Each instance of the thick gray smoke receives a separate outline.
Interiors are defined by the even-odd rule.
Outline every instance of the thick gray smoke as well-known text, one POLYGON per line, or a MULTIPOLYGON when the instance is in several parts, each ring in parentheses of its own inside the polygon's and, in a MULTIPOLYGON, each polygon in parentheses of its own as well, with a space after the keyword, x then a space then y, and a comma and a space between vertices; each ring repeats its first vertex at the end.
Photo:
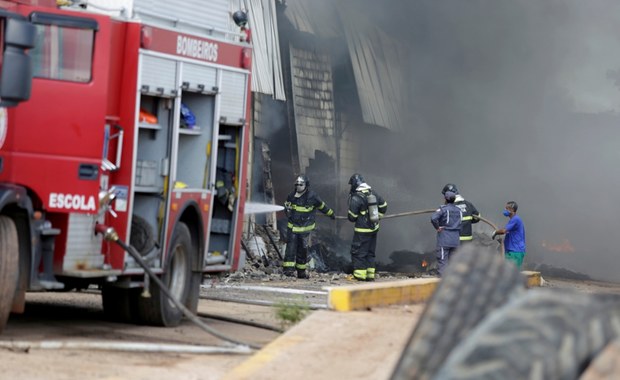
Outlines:
MULTIPOLYGON (((434 1, 392 2, 387 14, 372 13, 392 34, 407 41, 411 59, 411 125, 406 127, 407 141, 401 146, 382 147, 385 152, 399 152, 390 158, 393 163, 390 175, 400 178, 400 187, 389 191, 400 211, 439 205, 443 184, 456 183, 465 197, 475 203, 483 215, 501 225, 507 221, 501 214, 506 201, 513 200, 520 204, 519 212, 526 225, 528 255, 526 261, 546 263, 579 271, 599 279, 619 281, 620 255, 616 237, 617 194, 620 187, 620 89, 620 2, 571 0, 485 1, 434 1)), ((433 248, 434 234, 427 217, 400 223, 385 221, 380 242, 382 252, 411 248, 422 251, 433 248)))
MULTIPOLYGON (((475 203, 483 215, 501 226, 507 221, 501 214, 506 201, 515 200, 526 226, 528 255, 525 262, 541 262, 582 272, 599 279, 619 281, 620 262, 616 236, 617 194, 620 189, 620 78, 620 3, 616 0, 389 0, 338 0, 370 20, 360 20, 360 24, 378 28, 402 44, 410 58, 409 111, 403 135, 388 132, 380 139, 376 131, 365 139, 368 152, 359 169, 390 203, 389 213, 436 207, 441 203, 441 188, 447 182, 456 183, 465 197, 475 203)), ((435 243, 435 234, 426 216, 403 219, 384 220, 380 234, 378 251, 384 260, 396 250, 432 251, 435 243)), ((329 1, 303 0, 306 6, 327 12, 320 18, 329 19, 335 14, 329 1)), ((333 53, 334 66, 340 66, 338 59, 349 55, 342 39, 342 54, 333 53)))

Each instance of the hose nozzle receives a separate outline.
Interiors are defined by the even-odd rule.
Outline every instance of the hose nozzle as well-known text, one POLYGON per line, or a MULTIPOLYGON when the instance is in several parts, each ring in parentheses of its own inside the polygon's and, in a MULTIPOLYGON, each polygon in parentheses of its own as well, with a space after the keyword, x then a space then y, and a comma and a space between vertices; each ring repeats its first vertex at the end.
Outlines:
POLYGON ((115 242, 119 240, 119 236, 118 234, 113 227, 111 227, 101 224, 96 224, 95 227, 95 232, 101 234, 106 241, 115 242))

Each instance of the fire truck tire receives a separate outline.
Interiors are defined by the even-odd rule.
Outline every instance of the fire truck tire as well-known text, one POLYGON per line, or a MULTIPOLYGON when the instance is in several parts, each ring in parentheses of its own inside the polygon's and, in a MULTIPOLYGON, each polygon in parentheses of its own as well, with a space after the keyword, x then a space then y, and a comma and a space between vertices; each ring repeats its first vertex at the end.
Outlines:
POLYGON ((480 324, 454 349, 437 375, 437 379, 578 379, 589 364, 608 343, 620 336, 620 297, 616 295, 594 295, 565 290, 551 289, 533 289, 493 312, 480 324))
POLYGON ((13 300, 18 283, 19 263, 19 250, 17 230, 13 221, 9 217, 0 215, 0 332, 2 332, 8 320, 11 311, 13 300))
MULTIPOLYGON (((192 243, 191 236, 189 229, 184 223, 178 222, 174 228, 166 261, 165 272, 162 279, 163 283, 167 285, 171 293, 183 304, 187 304, 187 300, 190 289, 192 271, 191 270, 191 261, 197 254, 197 250, 192 243)), ((182 312, 167 297, 153 281, 150 285, 151 298, 139 297, 137 305, 139 320, 142 323, 150 325, 174 327, 180 324, 183 316, 182 312)))
POLYGON ((113 322, 126 323, 132 323, 136 320, 137 312, 137 308, 136 306, 138 298, 140 295, 140 289, 126 289, 107 285, 102 287, 102 301, 105 320, 106 319, 113 322))
POLYGON ((143 218, 136 214, 132 215, 131 229, 130 244, 143 256, 147 254, 152 250, 156 243, 154 237, 153 229, 147 220, 143 218))
POLYGON ((403 351, 392 376, 392 380, 401 379, 429 379, 433 377, 453 348, 471 330, 482 320, 489 311, 505 303, 507 299, 525 291, 525 280, 514 264, 507 262, 493 250, 471 244, 459 250, 451 261, 436 289, 427 304, 403 351))

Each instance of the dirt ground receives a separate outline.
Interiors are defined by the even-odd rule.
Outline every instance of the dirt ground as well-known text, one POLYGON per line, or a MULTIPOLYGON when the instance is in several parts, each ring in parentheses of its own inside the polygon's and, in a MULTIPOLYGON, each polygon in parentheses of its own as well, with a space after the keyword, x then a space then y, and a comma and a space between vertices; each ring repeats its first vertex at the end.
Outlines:
MULTIPOLYGON (((252 359, 262 361, 266 355, 221 354, 155 353, 67 349, 47 350, 32 348, 28 350, 0 348, 0 378, 27 380, 32 379, 64 380, 87 379, 126 379, 137 380, 176 379, 221 379, 235 373, 252 359)), ((159 328, 110 323, 103 320, 100 296, 92 292, 66 293, 28 293, 26 314, 12 316, 6 329, 0 337, 0 343, 23 341, 52 341, 85 342, 89 341, 167 343, 227 347, 225 343, 187 322, 176 328, 159 328)), ((358 347, 365 347, 372 339, 386 344, 385 353, 378 350, 373 355, 384 354, 384 360, 391 363, 396 360, 410 329, 402 326, 413 326, 423 307, 419 306, 399 306, 371 311, 373 318, 355 318, 355 325, 362 331, 365 324, 382 317, 401 327, 400 335, 375 339, 365 334, 350 334, 347 339, 325 344, 321 340, 329 340, 330 336, 299 331, 295 334, 309 342, 315 349, 319 346, 323 358, 338 357, 353 369, 357 365, 350 355, 358 347)), ((273 307, 208 300, 200 301, 199 311, 207 314, 247 320, 276 327, 280 326, 273 307)), ((241 341, 265 346, 281 335, 274 331, 227 322, 217 319, 206 319, 208 324, 222 333, 241 341)), ((552 288, 570 288, 585 292, 620 294, 620 285, 591 281, 575 281, 545 278, 545 285, 552 288)), ((295 281, 283 283, 275 282, 245 281, 231 286, 259 286, 319 290, 322 283, 295 281)), ((311 372, 304 371, 302 376, 292 360, 284 360, 269 376, 298 374, 297 378, 314 378, 311 372)), ((385 373, 371 373, 373 377, 355 376, 361 378, 387 378, 385 373)), ((368 363, 377 360, 363 355, 356 355, 368 363)), ((249 296, 256 298, 260 292, 254 292, 249 296)), ((316 313, 332 313, 327 311, 320 311, 316 313)), ((256 378, 238 376, 236 378, 256 378)))
MULTIPOLYGON (((46 350, 33 348, 29 350, 0 348, 0 378, 61 380, 90 379, 129 379, 134 380, 145 379, 218 379, 248 358, 247 354, 204 354, 154 353, 68 349, 46 350)), ((11 316, 8 326, 0 337, 0 342, 25 341, 33 342, 46 341, 90 342, 140 342, 201 345, 219 347, 225 346, 224 342, 208 334, 188 321, 176 328, 159 328, 104 322, 99 294, 73 293, 34 293, 28 295, 26 314, 11 316)), ((278 326, 271 308, 251 305, 243 305, 200 300, 199 312, 242 319, 278 326)), ((245 326, 213 319, 206 319, 208 325, 226 335, 253 344, 264 345, 276 338, 279 333, 259 328, 245 326)))

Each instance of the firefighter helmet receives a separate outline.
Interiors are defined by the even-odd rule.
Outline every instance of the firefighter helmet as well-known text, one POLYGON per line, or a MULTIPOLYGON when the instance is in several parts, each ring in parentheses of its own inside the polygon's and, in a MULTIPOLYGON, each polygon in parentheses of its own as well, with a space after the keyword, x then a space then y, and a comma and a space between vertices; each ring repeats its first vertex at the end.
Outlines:
POLYGON ((452 203, 454 202, 456 198, 456 194, 454 192, 450 191, 446 191, 444 194, 444 197, 447 202, 448 200, 448 203, 452 203))
POLYGON ((300 174, 296 179, 294 185, 296 192, 301 193, 305 191, 309 186, 310 184, 309 180, 307 176, 303 174, 300 174))
POLYGON ((459 192, 456 186, 456 185, 449 183, 444 186, 441 193, 445 195, 447 191, 457 194, 459 194, 459 192))
POLYGON ((234 12, 232 16, 233 20, 237 26, 242 27, 243 27, 247 24, 248 20, 248 18, 247 13, 241 10, 237 10, 239 11, 234 12))
POLYGON ((351 187, 351 192, 354 192, 360 184, 364 183, 365 182, 364 179, 361 174, 357 173, 354 173, 350 178, 349 182, 348 183, 351 187))

